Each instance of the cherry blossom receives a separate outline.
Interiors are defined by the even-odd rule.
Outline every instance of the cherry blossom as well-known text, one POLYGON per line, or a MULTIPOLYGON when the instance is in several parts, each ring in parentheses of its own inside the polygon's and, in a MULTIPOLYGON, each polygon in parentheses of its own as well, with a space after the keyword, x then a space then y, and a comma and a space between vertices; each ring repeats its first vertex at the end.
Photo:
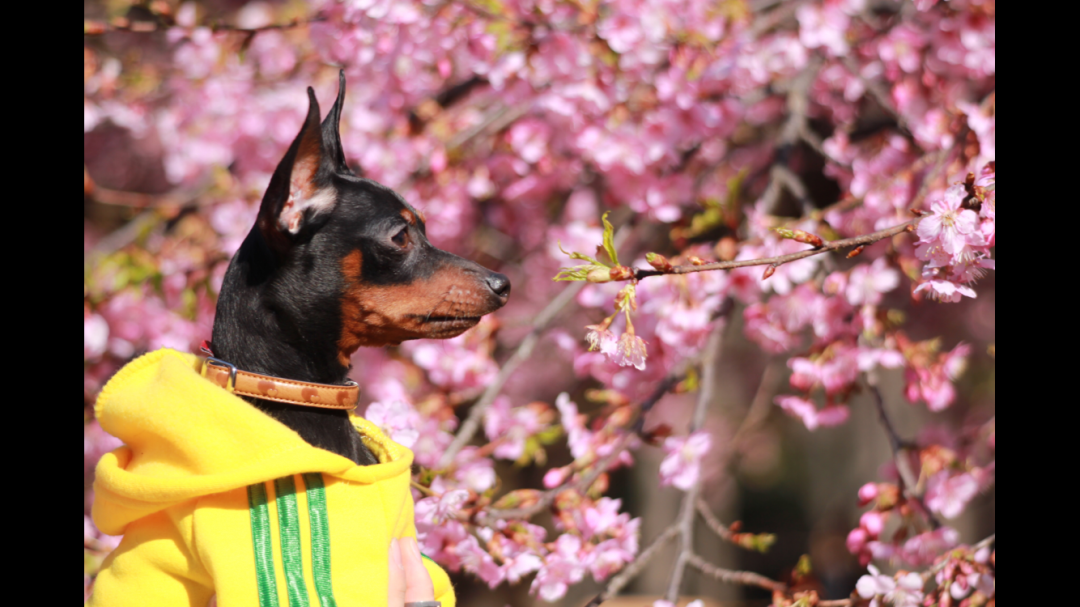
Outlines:
POLYGON ((956 518, 963 510, 969 501, 978 493, 980 483, 969 473, 952 474, 949 470, 943 470, 930 477, 927 484, 925 500, 927 507, 948 519, 956 518))
POLYGON ((557 539, 554 547, 544 560, 544 564, 535 577, 530 590, 536 593, 545 601, 552 602, 564 596, 569 585, 580 581, 588 569, 580 558, 579 553, 582 547, 582 540, 576 536, 568 534, 563 534, 557 539))
POLYGON ((871 607, 878 607, 882 600, 897 607, 918 607, 924 596, 922 591, 924 583, 921 577, 916 573, 899 574, 896 580, 888 576, 882 575, 876 567, 869 565, 870 575, 864 575, 858 581, 856 586, 859 596, 872 599, 870 603, 871 607))
POLYGON ((808 430, 815 430, 820 427, 830 427, 840 425, 847 421, 850 414, 849 408, 845 405, 832 405, 819 409, 812 401, 796 396, 781 396, 776 398, 775 402, 787 413, 802 420, 808 430))
POLYGON ((711 436, 707 432, 699 431, 685 437, 670 437, 665 440, 663 446, 666 456, 660 466, 661 485, 672 485, 682 490, 686 491, 699 480, 701 472, 701 461, 711 448, 712 442, 711 436))

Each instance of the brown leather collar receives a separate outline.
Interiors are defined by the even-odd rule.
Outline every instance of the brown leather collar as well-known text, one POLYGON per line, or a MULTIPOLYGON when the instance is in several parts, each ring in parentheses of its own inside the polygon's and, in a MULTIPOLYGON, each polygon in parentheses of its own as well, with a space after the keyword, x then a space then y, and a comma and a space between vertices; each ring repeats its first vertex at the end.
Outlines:
POLYGON ((320 408, 350 410, 356 407, 359 395, 359 386, 351 380, 345 385, 332 385, 290 380, 240 370, 230 363, 213 357, 203 357, 202 362, 202 375, 220 387, 239 395, 285 403, 320 408))

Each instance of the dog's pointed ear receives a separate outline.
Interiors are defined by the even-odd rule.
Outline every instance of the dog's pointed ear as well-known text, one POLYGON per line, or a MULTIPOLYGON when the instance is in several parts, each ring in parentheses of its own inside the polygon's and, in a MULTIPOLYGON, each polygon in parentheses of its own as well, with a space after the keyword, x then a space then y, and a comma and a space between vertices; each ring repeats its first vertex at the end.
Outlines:
POLYGON ((273 247, 279 249, 288 246, 292 237, 298 234, 307 221, 332 209, 337 198, 331 179, 334 168, 334 159, 329 157, 323 138, 319 121, 320 111, 313 89, 308 87, 309 109, 303 126, 273 174, 259 211, 258 225, 273 247))
POLYGON ((344 71, 340 69, 338 94, 334 104, 322 123, 321 129, 324 148, 327 154, 327 159, 336 172, 343 174, 353 174, 346 163, 340 136, 340 119, 343 106, 346 85, 344 71))

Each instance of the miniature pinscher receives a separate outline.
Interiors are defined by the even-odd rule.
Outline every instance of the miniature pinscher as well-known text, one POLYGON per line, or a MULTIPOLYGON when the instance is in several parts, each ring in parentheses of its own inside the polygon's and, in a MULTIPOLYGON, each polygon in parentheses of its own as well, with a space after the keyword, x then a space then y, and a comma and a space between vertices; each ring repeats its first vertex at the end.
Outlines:
MULTIPOLYGON (((210 346, 214 357, 246 371, 297 381, 346 386, 352 353, 360 346, 384 346, 421 338, 449 339, 476 325, 482 316, 500 308, 507 302, 511 286, 507 277, 435 247, 427 240, 424 215, 389 188, 355 174, 346 164, 338 130, 346 82, 342 71, 336 101, 321 126, 319 106, 313 90, 308 87, 309 109, 303 126, 273 174, 254 225, 230 263, 221 288, 210 346)), ((365 465, 378 463, 348 419, 348 412, 246 397, 249 402, 297 432, 307 442, 365 465)))

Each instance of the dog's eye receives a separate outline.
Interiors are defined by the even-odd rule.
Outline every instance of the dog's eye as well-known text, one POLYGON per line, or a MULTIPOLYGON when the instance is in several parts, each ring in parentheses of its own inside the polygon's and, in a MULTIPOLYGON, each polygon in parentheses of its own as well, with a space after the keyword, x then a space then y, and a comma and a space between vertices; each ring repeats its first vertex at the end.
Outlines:
POLYGON ((398 247, 403 248, 407 247, 409 241, 408 234, 408 227, 406 226, 400 229, 392 238, 392 240, 398 247))

